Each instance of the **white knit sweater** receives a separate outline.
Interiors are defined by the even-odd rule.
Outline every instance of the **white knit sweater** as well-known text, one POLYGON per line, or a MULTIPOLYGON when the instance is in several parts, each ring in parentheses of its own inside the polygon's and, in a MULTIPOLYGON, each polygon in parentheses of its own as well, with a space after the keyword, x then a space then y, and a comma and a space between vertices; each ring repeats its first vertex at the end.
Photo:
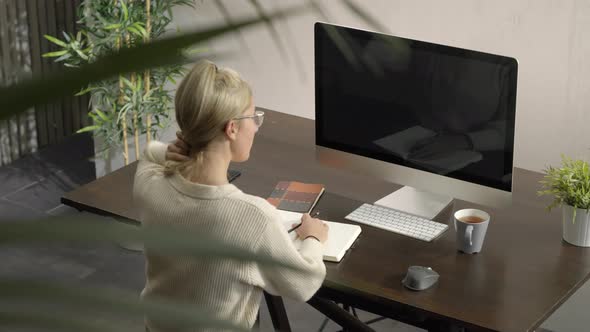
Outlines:
MULTIPOLYGON (((164 297, 197 305, 210 312, 213 317, 227 320, 248 328, 253 327, 260 304, 262 291, 306 302, 321 286, 326 272, 322 257, 323 244, 311 238, 304 241, 299 251, 294 246, 287 233, 280 223, 280 217, 276 209, 264 199, 244 193, 232 184, 213 186, 194 183, 177 174, 167 177, 163 175, 166 145, 160 142, 152 142, 147 147, 138 165, 134 186, 134 202, 139 208, 142 225, 185 227, 204 237, 243 248, 250 252, 268 255, 301 268, 297 270, 261 265, 251 262, 240 262, 228 260, 208 260, 177 257, 165 257, 146 251, 146 282, 141 298, 153 296, 164 297)), ((151 332, 168 331, 148 320, 146 324, 151 332)))

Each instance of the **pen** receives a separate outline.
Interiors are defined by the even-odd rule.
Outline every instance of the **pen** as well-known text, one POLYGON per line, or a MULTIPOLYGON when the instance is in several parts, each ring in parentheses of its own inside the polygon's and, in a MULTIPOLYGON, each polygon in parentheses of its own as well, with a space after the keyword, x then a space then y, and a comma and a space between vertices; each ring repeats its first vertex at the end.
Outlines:
MULTIPOLYGON (((299 227, 301 226, 302 222, 292 228, 288 230, 288 233, 290 233, 295 230, 299 227)), ((319 216, 320 212, 318 211, 316 211, 312 216, 312 218, 317 218, 315 217, 319 216)))

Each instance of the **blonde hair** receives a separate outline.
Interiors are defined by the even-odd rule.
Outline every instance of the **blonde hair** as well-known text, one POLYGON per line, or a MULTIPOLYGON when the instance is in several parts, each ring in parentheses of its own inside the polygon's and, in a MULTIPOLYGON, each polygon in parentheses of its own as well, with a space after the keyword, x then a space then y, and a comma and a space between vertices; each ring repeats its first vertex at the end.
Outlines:
POLYGON ((175 107, 176 119, 185 141, 191 146, 190 160, 185 162, 166 162, 165 174, 170 175, 176 172, 181 171, 198 161, 203 150, 217 137, 223 133, 226 124, 232 119, 241 115, 251 105, 252 93, 249 84, 241 78, 239 74, 233 70, 226 68, 218 68, 212 61, 202 60, 195 64, 188 74, 184 77, 177 90, 175 98, 175 107))

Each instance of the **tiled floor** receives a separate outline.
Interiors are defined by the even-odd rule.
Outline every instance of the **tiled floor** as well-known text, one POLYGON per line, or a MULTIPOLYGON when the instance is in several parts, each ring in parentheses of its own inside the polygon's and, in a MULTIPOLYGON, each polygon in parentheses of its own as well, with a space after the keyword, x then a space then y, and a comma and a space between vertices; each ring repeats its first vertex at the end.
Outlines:
MULTIPOLYGON (((0 278, 31 278, 39 280, 52 280, 76 284, 119 288, 129 290, 138 294, 144 283, 144 263, 142 254, 124 249, 116 245, 76 244, 69 243, 49 245, 19 245, 4 247, 0 252, 0 278)), ((79 144, 75 142, 66 149, 56 147, 24 158, 8 166, 0 167, 0 219, 32 219, 49 216, 78 216, 83 220, 90 215, 60 204, 59 199, 62 194, 78 186, 93 180, 95 176, 94 164, 88 161, 88 142, 79 144)), ((582 331, 589 321, 584 314, 575 315, 571 312, 580 313, 580 307, 587 308, 590 290, 585 286, 563 305, 561 309, 546 322, 547 327, 553 331, 582 331), (577 320, 572 322, 569 317, 577 320)), ((285 300, 288 314, 293 331, 318 331, 324 320, 324 316, 308 305, 285 300)), ((83 317, 98 323, 115 323, 124 331, 143 331, 143 322, 141 317, 133 317, 122 315, 113 315, 106 312, 93 310, 83 317)), ((386 319, 370 325, 377 331, 421 331, 421 330, 392 320, 386 319)), ((261 308, 261 331, 272 331, 272 326, 265 304, 261 308)), ((72 310, 56 307, 53 303, 44 308, 49 314, 62 310, 72 310)), ((340 327, 329 321, 323 331, 339 331, 340 327)), ((375 318, 372 314, 359 311, 360 318, 365 321, 375 318)), ((108 217, 84 222, 116 222, 108 217)), ((44 329, 12 329, 10 331, 44 331, 44 329)))

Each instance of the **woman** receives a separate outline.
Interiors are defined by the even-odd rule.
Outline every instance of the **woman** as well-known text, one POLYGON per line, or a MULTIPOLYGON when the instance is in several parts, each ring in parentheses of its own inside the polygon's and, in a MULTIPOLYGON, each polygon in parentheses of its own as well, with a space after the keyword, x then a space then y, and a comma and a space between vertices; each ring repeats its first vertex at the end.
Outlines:
MULTIPOLYGON (((304 214, 301 226, 295 231, 304 242, 298 252, 281 223, 277 210, 264 199, 244 193, 227 181, 226 175, 230 162, 242 162, 248 160, 254 137, 263 119, 264 113, 255 111, 251 90, 248 84, 233 70, 218 67, 209 61, 201 61, 195 65, 179 86, 175 98, 176 119, 181 131, 180 139, 171 147, 157 141, 149 144, 139 164, 135 178, 134 195, 141 212, 141 221, 144 226, 154 225, 186 228, 216 242, 240 247, 252 253, 269 256, 300 268, 289 269, 273 266, 265 266, 252 262, 159 256, 146 249, 146 284, 141 298, 162 297, 198 305, 209 311, 213 317, 230 321, 250 329, 255 322, 261 299, 262 291, 306 302, 320 287, 325 276, 325 267, 322 260, 323 243, 327 240, 328 226, 316 219, 304 214)), ((150 332, 169 331, 147 318, 146 324, 150 332)))

